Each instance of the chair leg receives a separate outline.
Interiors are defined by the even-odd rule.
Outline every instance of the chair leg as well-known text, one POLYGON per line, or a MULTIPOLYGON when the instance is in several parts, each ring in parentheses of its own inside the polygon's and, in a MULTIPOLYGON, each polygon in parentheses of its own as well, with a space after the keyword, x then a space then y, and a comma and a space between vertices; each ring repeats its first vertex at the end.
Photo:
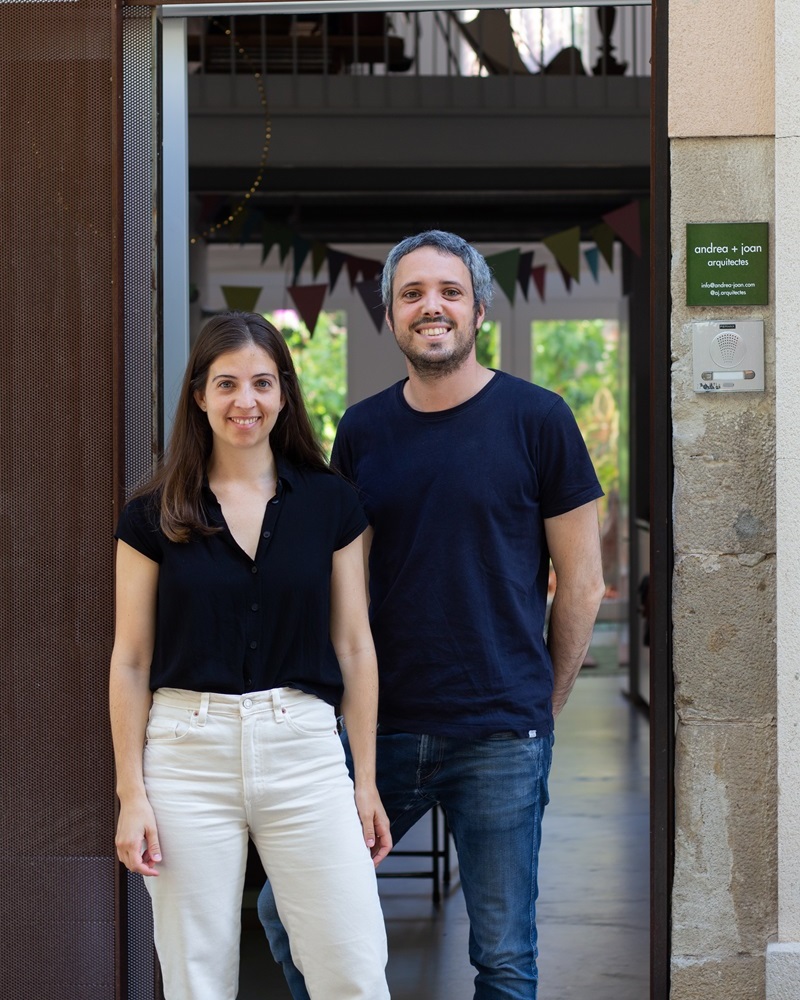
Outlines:
POLYGON ((446 813, 442 809, 443 821, 443 882, 445 889, 449 888, 451 880, 451 858, 450 831, 446 813))
POLYGON ((420 850, 407 850, 399 849, 391 852, 390 858, 405 857, 415 857, 430 858, 431 866, 429 870, 406 871, 395 872, 388 870, 382 865, 377 874, 377 878, 431 878, 433 882, 432 899, 434 906, 439 907, 442 897, 442 886, 448 889, 451 879, 451 855, 450 832, 445 811, 437 804, 430 810, 432 843, 430 849, 420 850))
POLYGON ((431 811, 432 821, 432 867, 433 889, 433 902, 435 906, 439 907, 441 899, 440 869, 439 824, 439 806, 435 805, 431 811))

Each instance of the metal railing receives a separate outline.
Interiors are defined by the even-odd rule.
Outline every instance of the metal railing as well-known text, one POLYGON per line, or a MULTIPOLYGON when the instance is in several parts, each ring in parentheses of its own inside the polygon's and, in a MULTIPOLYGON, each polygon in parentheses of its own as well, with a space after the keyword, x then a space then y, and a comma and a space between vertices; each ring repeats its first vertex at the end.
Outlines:
POLYGON ((619 76, 647 77, 650 72, 650 3, 637 6, 500 9, 416 12, 286 15, 242 15, 223 18, 191 18, 188 32, 190 71, 203 74, 226 73, 358 75, 402 75, 464 77, 508 75, 619 76))

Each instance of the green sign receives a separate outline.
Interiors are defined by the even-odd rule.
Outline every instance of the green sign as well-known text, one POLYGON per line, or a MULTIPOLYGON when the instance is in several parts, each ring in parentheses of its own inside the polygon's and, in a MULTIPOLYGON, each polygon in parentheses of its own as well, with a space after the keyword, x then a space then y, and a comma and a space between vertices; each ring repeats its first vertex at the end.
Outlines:
POLYGON ((687 258, 687 306, 747 306, 768 304, 768 279, 769 239, 768 222, 757 223, 687 224, 686 254, 687 258))

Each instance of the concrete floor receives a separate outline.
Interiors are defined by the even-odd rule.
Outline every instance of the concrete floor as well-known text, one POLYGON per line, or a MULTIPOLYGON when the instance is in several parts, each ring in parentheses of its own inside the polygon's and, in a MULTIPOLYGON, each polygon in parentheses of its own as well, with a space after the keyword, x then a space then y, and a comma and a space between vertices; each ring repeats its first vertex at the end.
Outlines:
MULTIPOLYGON (((551 801, 544 819, 539 901, 540 977, 539 1000, 646 1000, 649 994, 649 816, 648 727, 645 717, 622 696, 622 673, 583 671, 559 722, 550 783, 551 801)), ((389 940, 388 978, 393 1000, 471 1000, 473 973, 467 957, 468 927, 455 859, 451 887, 438 910, 432 906, 430 880, 381 879, 379 883, 389 940)), ((252 908, 244 911, 240 1000, 289 1000, 290 995, 272 959, 252 908)), ((421 848, 430 845, 430 823, 425 819, 403 839, 402 848, 421 848)), ((399 858, 385 861, 396 869, 413 862, 399 858)))

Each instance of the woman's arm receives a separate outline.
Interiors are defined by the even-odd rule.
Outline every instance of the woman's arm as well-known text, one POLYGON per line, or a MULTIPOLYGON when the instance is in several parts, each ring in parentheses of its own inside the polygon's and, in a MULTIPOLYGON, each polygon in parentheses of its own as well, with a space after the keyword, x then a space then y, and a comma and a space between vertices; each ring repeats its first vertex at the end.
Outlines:
POLYGON ((344 683, 342 708, 353 758, 355 775, 355 796, 366 842, 376 866, 390 851, 392 844, 388 819, 379 797, 375 782, 375 753, 377 718, 378 682, 376 657, 368 618, 364 574, 364 544, 363 535, 334 553, 331 583, 331 638, 340 666, 344 683))
POLYGON ((145 791, 142 762, 145 732, 151 701, 149 678, 155 638, 156 598, 159 565, 122 541, 118 541, 116 557, 116 616, 115 637, 111 660, 109 686, 111 723, 116 769, 117 793, 120 803, 116 840, 117 856, 129 870, 144 875, 158 875, 155 864, 161 860, 155 818, 145 791))

